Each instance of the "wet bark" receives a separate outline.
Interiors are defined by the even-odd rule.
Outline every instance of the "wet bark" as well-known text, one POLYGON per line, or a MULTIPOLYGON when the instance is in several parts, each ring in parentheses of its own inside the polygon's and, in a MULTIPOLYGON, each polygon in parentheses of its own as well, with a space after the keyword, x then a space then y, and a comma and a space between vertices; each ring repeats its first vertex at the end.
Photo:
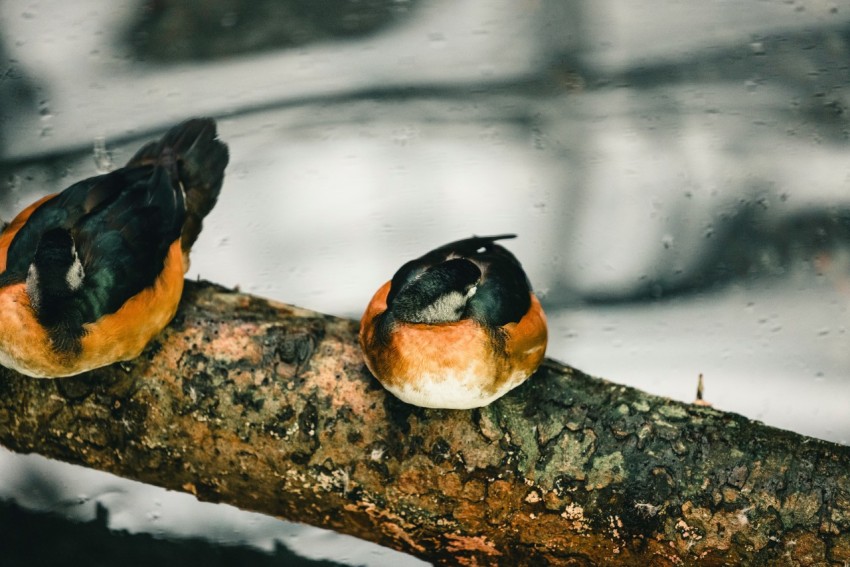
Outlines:
POLYGON ((473 411, 426 410, 405 405, 385 392, 364 368, 356 342, 357 323, 271 302, 204 283, 188 283, 177 319, 139 359, 74 378, 51 381, 31 379, 0 369, 0 443, 18 452, 35 452, 244 508, 340 531, 405 551, 438 564, 479 565, 842 565, 850 560, 850 448, 808 438, 705 407, 679 403, 591 377, 549 360, 530 381, 489 407, 473 411))

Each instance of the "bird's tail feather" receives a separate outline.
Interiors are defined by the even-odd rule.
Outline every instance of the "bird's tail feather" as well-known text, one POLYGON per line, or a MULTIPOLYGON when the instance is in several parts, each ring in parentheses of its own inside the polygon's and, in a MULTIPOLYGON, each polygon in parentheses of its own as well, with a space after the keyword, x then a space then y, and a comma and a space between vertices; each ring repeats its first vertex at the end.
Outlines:
POLYGON ((186 121, 172 128, 159 140, 143 146, 129 162, 128 166, 152 164, 161 164, 169 168, 173 167, 172 163, 176 156, 178 174, 185 194, 186 216, 182 231, 181 246, 186 257, 201 230, 204 217, 211 211, 216 202, 222 185, 225 168, 229 160, 229 154, 227 146, 217 138, 216 123, 212 118, 195 118, 186 121))

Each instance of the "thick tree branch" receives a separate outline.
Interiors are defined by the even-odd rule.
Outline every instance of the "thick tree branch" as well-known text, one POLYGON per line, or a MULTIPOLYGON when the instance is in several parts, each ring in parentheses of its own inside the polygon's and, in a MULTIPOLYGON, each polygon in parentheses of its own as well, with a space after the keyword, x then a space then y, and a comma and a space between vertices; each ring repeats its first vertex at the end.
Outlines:
POLYGON ((550 360, 524 385, 487 408, 473 411, 426 410, 405 405, 386 393, 364 368, 356 341, 357 323, 274 303, 204 283, 188 283, 179 315, 140 359, 77 377, 51 381, 27 378, 0 370, 0 443, 14 450, 42 454, 233 505, 362 537, 442 564, 481 565, 679 565, 684 564, 817 565, 850 561, 850 448, 770 428, 737 415, 671 401, 591 377, 550 360))

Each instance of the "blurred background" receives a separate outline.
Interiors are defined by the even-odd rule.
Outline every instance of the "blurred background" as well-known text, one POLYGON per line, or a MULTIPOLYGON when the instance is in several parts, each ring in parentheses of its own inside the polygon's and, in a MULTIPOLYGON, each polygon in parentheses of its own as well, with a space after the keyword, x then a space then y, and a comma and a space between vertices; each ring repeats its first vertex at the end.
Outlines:
MULTIPOLYGON (((521 259, 550 318, 549 355, 593 375, 682 401, 694 400, 699 373, 705 376, 705 396, 715 407, 826 440, 850 443, 850 112, 850 5, 828 0, 787 0, 683 2, 672 0, 140 0, 6 0, 0 4, 0 219, 9 220, 33 199, 126 162, 140 144, 191 115, 213 115, 232 153, 223 193, 195 248, 191 276, 344 317, 358 317, 373 292, 405 261, 453 239, 509 231, 519 235, 506 245, 521 259)), ((0 448, 0 547, 15 564, 54 564, 39 553, 134 564, 230 564, 249 561, 262 565, 421 565, 414 559, 343 536, 280 521, 33 456, 14 455, 0 448)))

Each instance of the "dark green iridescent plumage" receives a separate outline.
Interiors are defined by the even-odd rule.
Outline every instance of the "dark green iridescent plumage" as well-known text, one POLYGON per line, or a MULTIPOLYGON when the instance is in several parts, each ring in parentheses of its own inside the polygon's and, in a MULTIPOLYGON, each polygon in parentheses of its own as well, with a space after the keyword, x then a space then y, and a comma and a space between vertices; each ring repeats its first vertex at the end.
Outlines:
MULTIPOLYGON (((82 335, 82 325, 118 310, 125 301, 153 283, 162 270, 168 248, 179 237, 185 214, 182 192, 171 180, 171 175, 164 166, 143 166, 123 169, 76 183, 34 211, 27 222, 17 233, 8 250, 6 271, 2 276, 4 285, 25 280, 43 235, 50 231, 60 230, 68 233, 72 239, 56 246, 75 246, 84 272, 83 286, 64 297, 49 292, 62 287, 68 266, 55 263, 36 264, 41 285, 45 292, 36 311, 39 320, 47 327, 61 326, 68 334, 82 335)), ((48 252, 47 258, 56 257, 60 251, 48 252)))
POLYGON ((182 235, 183 249, 187 251, 200 231, 201 220, 215 203, 228 157, 226 146, 216 139, 215 122, 209 119, 194 119, 174 127, 159 141, 144 146, 124 168, 78 182, 38 207, 16 234, 8 249, 6 270, 0 276, 0 287, 27 280, 28 273, 36 273, 37 288, 30 295, 38 321, 47 328, 58 349, 72 350, 84 332, 83 325, 115 312, 129 299, 154 283, 161 272, 170 247, 182 235), (83 278, 78 288, 67 289, 67 275, 74 248, 82 266, 83 278), (63 232, 71 238, 56 237, 63 232))
POLYGON ((454 292, 466 294, 470 286, 475 285, 474 293, 466 302, 460 319, 472 319, 493 330, 511 322, 517 322, 527 313, 530 306, 530 284, 518 260, 507 250, 494 241, 514 237, 512 234, 486 237, 474 237, 447 244, 405 264, 394 274, 387 300, 387 313, 395 317, 401 305, 406 310, 413 308, 425 308, 439 296, 454 292))

